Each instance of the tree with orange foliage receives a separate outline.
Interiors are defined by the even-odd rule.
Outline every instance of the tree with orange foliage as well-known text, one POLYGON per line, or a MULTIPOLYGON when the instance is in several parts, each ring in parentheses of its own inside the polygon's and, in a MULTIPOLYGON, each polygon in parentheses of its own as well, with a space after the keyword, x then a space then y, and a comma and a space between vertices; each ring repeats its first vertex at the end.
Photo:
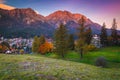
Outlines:
POLYGON ((0 44, 0 52, 4 53, 5 51, 9 49, 7 46, 3 45, 0 44))
POLYGON ((2 45, 0 45, 0 52, 2 52, 2 45))
POLYGON ((35 35, 34 40, 32 44, 32 51, 36 53, 40 52, 39 51, 39 47, 43 44, 45 43, 45 38, 42 34, 40 37, 36 36, 35 35))
POLYGON ((53 44, 49 42, 46 41, 46 42, 39 47, 39 53, 44 54, 48 52, 51 52, 53 48, 53 44))

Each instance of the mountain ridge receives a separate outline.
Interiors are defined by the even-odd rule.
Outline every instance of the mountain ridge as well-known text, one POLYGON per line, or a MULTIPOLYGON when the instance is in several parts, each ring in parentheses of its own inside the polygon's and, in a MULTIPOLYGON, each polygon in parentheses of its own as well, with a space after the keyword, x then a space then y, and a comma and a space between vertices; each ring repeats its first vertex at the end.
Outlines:
POLYGON ((32 36, 32 37, 36 35, 40 35, 43 34, 47 36, 52 36, 54 32, 54 31, 61 23, 65 24, 69 32, 73 34, 76 32, 76 29, 79 25, 78 21, 80 20, 82 16, 83 16, 86 22, 85 24, 87 27, 91 27, 92 31, 93 29, 93 34, 100 34, 101 25, 100 25, 96 23, 95 23, 85 16, 83 14, 73 13, 70 12, 65 10, 64 11, 60 10, 56 11, 52 13, 47 16, 44 16, 40 14, 36 13, 36 11, 30 8, 17 8, 10 10, 0 9, 0 34, 2 34, 7 37, 11 37, 10 34, 12 34, 14 38, 15 37, 21 37, 19 36, 25 37, 25 33, 26 34, 30 37, 32 36), (10 35, 8 36, 5 35, 10 35))
MULTIPOLYGON (((36 13, 33 9, 29 8, 25 8, 21 9, 15 8, 17 9, 9 10, 0 9, 0 33, 7 37, 11 37, 10 35, 14 35, 12 36, 15 37, 21 37, 19 36, 25 37, 25 33, 26 34, 30 37, 32 36, 32 37, 36 35, 40 35, 43 34, 47 36, 52 36, 54 32, 54 31, 61 23, 65 24, 69 32, 73 34, 74 33, 76 32, 76 27, 78 27, 79 26, 78 21, 83 15, 79 14, 74 14, 68 11, 57 11, 51 14, 46 17, 45 17, 41 15, 36 13), (10 36, 6 36, 7 35, 8 35, 10 36)), ((94 33, 98 33, 100 29, 100 25, 95 25, 91 20, 84 16, 85 19, 88 25, 91 25, 88 27, 91 27, 94 32, 94 33)))

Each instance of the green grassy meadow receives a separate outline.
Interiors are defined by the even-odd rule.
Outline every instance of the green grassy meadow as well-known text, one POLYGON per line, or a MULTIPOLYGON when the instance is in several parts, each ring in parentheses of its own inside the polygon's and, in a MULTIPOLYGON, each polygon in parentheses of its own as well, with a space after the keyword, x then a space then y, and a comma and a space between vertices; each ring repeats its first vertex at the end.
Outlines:
POLYGON ((65 60, 60 59, 62 58, 56 59, 54 58, 57 58, 55 54, 48 54, 44 56, 31 54, 18 55, 8 54, 0 54, 0 80, 120 80, 120 66, 119 68, 120 62, 120 47, 108 47, 110 48, 105 48, 97 51, 91 52, 84 54, 84 59, 79 59, 79 54, 78 54, 75 52, 71 52, 68 54, 66 56, 65 60), (94 60, 99 56, 105 56, 108 62, 108 68, 102 68, 94 66, 94 60))
MULTIPOLYGON (((92 65, 95 65, 95 60, 99 57, 101 56, 106 58, 108 64, 108 68, 120 68, 120 47, 105 47, 107 48, 102 48, 98 50, 90 52, 84 54, 84 58, 82 59, 80 59, 80 54, 76 53, 78 52, 72 51, 68 52, 68 54, 66 54, 66 56, 65 60, 77 62, 84 63, 92 65)), ((60 58, 58 57, 57 56, 57 55, 49 53, 50 54, 46 54, 45 56, 53 58, 60 58)))

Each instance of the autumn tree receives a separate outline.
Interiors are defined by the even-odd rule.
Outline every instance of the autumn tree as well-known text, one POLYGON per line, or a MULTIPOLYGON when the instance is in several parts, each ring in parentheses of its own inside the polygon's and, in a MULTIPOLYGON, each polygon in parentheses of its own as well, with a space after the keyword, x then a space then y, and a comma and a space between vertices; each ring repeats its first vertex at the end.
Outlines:
POLYGON ((45 43, 45 37, 43 35, 39 37, 37 36, 35 36, 34 39, 32 46, 32 51, 36 53, 38 53, 39 48, 40 46, 41 45, 45 43))
POLYGON ((74 42, 74 38, 73 34, 70 34, 68 37, 67 46, 68 44, 68 49, 70 50, 74 50, 74 45, 75 47, 74 42))
POLYGON ((4 40, 1 44, 0 42, 0 52, 5 52, 6 50, 10 50, 10 46, 8 42, 4 42, 4 40))
POLYGON ((0 52, 2 52, 2 45, 0 43, 0 52))
POLYGON ((7 47, 9 50, 10 48, 10 46, 8 42, 2 42, 1 45, 3 45, 7 47))
POLYGON ((0 52, 4 52, 3 53, 7 50, 9 49, 6 45, 0 44, 0 52))
POLYGON ((107 46, 108 44, 107 36, 107 32, 105 23, 103 23, 103 25, 101 29, 100 39, 102 46, 107 46))
POLYGON ((68 36, 66 27, 64 26, 66 25, 61 24, 60 25, 56 30, 54 36, 54 44, 56 53, 62 57, 63 58, 64 58, 66 53, 67 53, 68 49, 67 48, 67 40, 68 36))
POLYGON ((84 48, 86 44, 85 40, 86 42, 86 37, 85 24, 85 20, 83 16, 79 22, 80 26, 77 28, 78 32, 77 35, 78 33, 78 39, 76 43, 76 48, 79 52, 80 53, 80 57, 83 58, 84 48))
POLYGON ((39 53, 44 54, 45 54, 52 51, 53 47, 53 44, 49 42, 46 41, 46 42, 40 45, 39 49, 39 53))
POLYGON ((90 27, 86 30, 86 43, 89 45, 91 43, 92 35, 92 31, 90 27))
POLYGON ((117 30, 117 26, 116 19, 114 17, 112 26, 111 31, 112 43, 113 45, 117 45, 118 43, 118 37, 117 30))

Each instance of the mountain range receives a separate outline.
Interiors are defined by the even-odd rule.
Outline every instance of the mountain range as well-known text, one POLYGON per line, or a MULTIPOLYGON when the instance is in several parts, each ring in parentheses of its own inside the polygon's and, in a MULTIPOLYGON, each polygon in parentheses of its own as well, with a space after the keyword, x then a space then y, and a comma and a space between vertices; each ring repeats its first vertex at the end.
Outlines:
POLYGON ((39 14, 35 11, 33 9, 29 8, 20 9, 9 6, 2 4, 3 5, 8 7, 4 7, 6 8, 0 6, 0 34, 1 34, 6 37, 32 37, 36 35, 40 35, 42 34, 49 37, 53 36, 53 34, 55 30, 61 23, 65 24, 69 32, 70 33, 74 34, 76 33, 76 29, 79 25, 78 21, 80 20, 82 16, 83 16, 86 22, 86 24, 85 22, 86 27, 91 27, 91 28, 93 32, 93 34, 99 34, 100 32, 101 26, 99 24, 95 23, 85 16, 81 14, 76 14, 75 12, 75 14, 68 11, 62 11, 60 10, 50 14, 51 15, 45 16, 43 16, 39 14))

